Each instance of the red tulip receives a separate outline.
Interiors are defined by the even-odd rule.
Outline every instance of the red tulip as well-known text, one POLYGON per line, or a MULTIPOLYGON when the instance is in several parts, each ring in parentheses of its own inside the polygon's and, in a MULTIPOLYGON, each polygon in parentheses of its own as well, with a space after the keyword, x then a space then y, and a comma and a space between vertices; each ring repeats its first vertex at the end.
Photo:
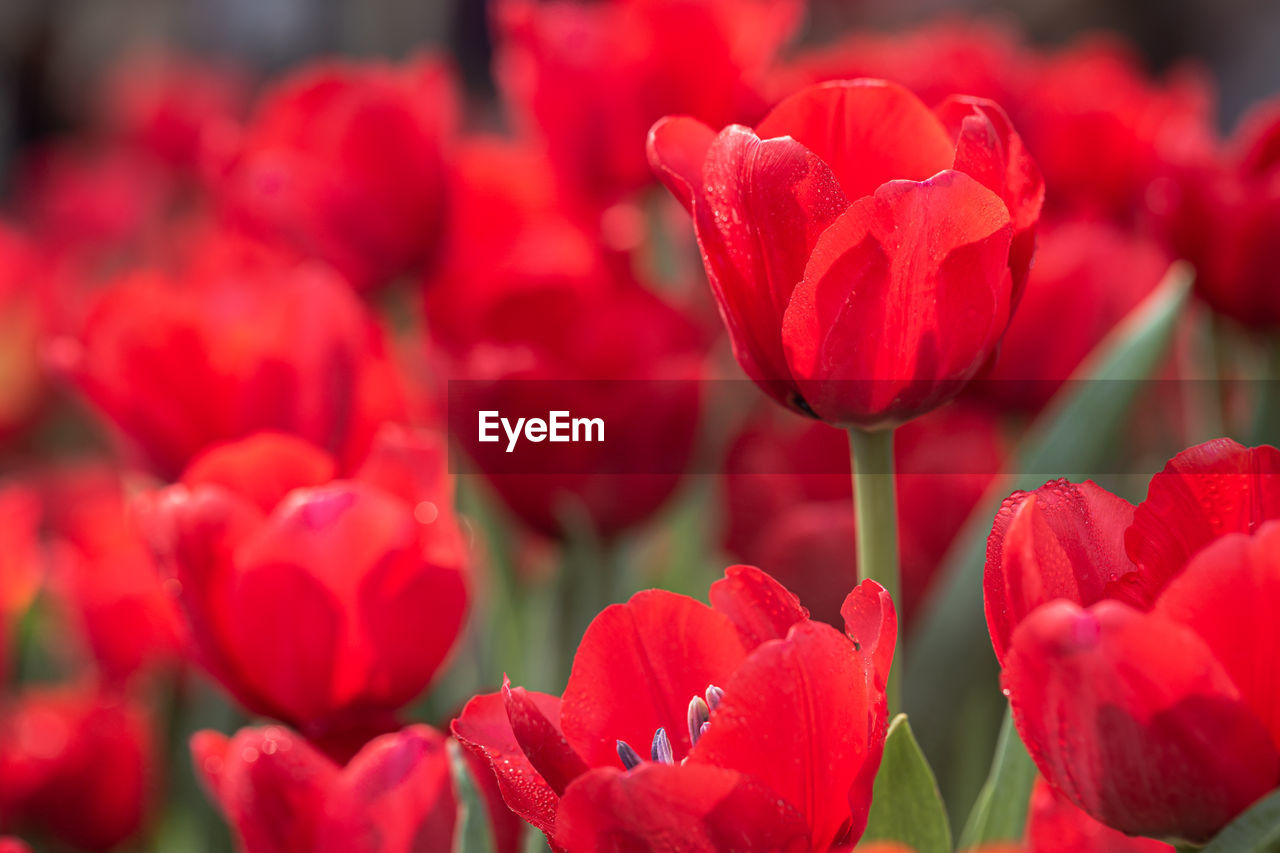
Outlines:
POLYGON ((445 153, 455 120, 456 104, 450 72, 437 59, 421 58, 399 67, 378 64, 332 63, 306 69, 283 82, 265 96, 245 132, 242 145, 218 191, 229 214, 266 238, 283 239, 304 253, 331 264, 361 291, 388 283, 394 276, 418 271, 433 256, 443 223, 445 153))
POLYGON ((15 824, 37 827, 70 845, 84 850, 107 850, 133 836, 141 829, 156 783, 149 719, 142 709, 123 700, 79 688, 31 690, 0 705, 0 832, 15 824))
MULTIPOLYGON (((809 421, 778 423, 778 418, 761 417, 750 424, 732 443, 725 465, 724 496, 726 511, 725 545, 736 558, 763 567, 795 593, 815 618, 839 626, 841 600, 857 581, 856 546, 847 435, 827 425, 809 421)), ((927 593, 931 581, 956 534, 1003 463, 1006 452, 994 419, 978 410, 950 406, 903 426, 895 443, 899 529, 903 590, 898 606, 906 623, 927 593)))
POLYGON ((81 464, 46 477, 44 498, 46 523, 57 544, 51 588, 75 627, 79 629, 101 675, 110 682, 122 683, 140 670, 177 661, 179 649, 179 617, 172 597, 167 592, 134 513, 130 510, 118 472, 104 466, 81 464))
POLYGON ((1088 482, 1078 486, 1061 481, 1008 499, 996 519, 988 551, 986 594, 988 622, 1019 732, 1049 783, 1096 819, 1125 833, 1203 841, 1280 782, 1280 748, 1272 698, 1278 684, 1264 662, 1269 648, 1250 639, 1262 636, 1268 609, 1276 606, 1280 525, 1267 522, 1280 516, 1280 451, 1267 447, 1248 449, 1223 438, 1182 452, 1153 480, 1146 500, 1136 508, 1088 482))
POLYGON ((335 480, 336 459, 295 437, 266 433, 208 450, 187 469, 181 482, 147 500, 147 522, 161 558, 177 579, 194 656, 246 709, 288 722, 341 756, 370 736, 395 728, 395 712, 415 698, 429 683, 451 649, 461 627, 467 602, 464 545, 455 519, 442 441, 387 427, 368 458, 355 474, 335 480))
POLYGON ((494 6, 496 78, 523 132, 543 142, 559 176, 579 193, 603 208, 651 180, 640 141, 654 120, 671 113, 689 114, 714 125, 753 118, 762 112, 757 79, 799 24, 804 5, 794 0, 621 0, 604 4, 576 0, 502 0, 494 6))
POLYGON ((31 849, 20 839, 11 837, 0 837, 0 853, 32 853, 31 849))
POLYGON ((1002 110, 992 102, 955 96, 933 112, 902 87, 881 81, 861 80, 808 87, 779 104, 754 130, 732 125, 719 133, 690 118, 664 118, 649 133, 649 160, 672 192, 691 210, 709 278, 742 368, 771 396, 788 406, 840 426, 876 427, 897 424, 952 399, 990 358, 1005 331, 1028 271, 1044 189, 1038 172, 1002 110))
POLYGON ((850 594, 843 607, 848 638, 830 626, 811 621, 795 597, 758 569, 739 565, 711 587, 711 607, 682 596, 652 589, 604 610, 584 633, 563 698, 505 686, 503 692, 475 697, 453 723, 454 736, 491 766, 508 806, 541 830, 556 850, 666 849, 682 851, 747 850, 823 850, 858 839, 863 829, 886 728, 885 680, 896 639, 896 616, 881 587, 868 580, 850 594))
POLYGON ((126 277, 101 296, 85 323, 77 347, 64 366, 91 404, 123 433, 160 474, 172 477, 205 446, 267 429, 294 433, 349 461, 363 457, 378 423, 400 415, 402 407, 396 382, 374 324, 340 279, 318 266, 292 263, 267 252, 190 265, 180 276, 146 271, 126 277))
POLYGON ((1166 227, 1175 250, 1196 266, 1196 292, 1215 310, 1249 326, 1268 330, 1280 323, 1280 300, 1273 286, 1272 274, 1280 260, 1272 237, 1280 224, 1280 190, 1276 183, 1280 165, 1280 100, 1273 100, 1256 108, 1245 118, 1225 150, 1181 171, 1176 182, 1176 191, 1169 206, 1166 227))
POLYGON ((241 729, 232 739, 213 731, 201 731, 192 738, 191 751, 198 774, 232 826, 245 853, 360 853, 409 853, 416 850, 451 850, 457 813, 445 736, 424 725, 416 725, 372 739, 344 766, 338 765, 301 737, 277 726, 241 729))
POLYGON ((1060 221, 1039 230, 1035 263, 1018 310, 1006 334, 993 368, 971 387, 976 396, 1005 408, 1033 410, 1043 407, 1100 341, 1159 284, 1173 259, 1152 241, 1105 223, 1081 219, 1060 221), (1055 329, 1052 346, 1045 345, 1045 329, 1055 329))

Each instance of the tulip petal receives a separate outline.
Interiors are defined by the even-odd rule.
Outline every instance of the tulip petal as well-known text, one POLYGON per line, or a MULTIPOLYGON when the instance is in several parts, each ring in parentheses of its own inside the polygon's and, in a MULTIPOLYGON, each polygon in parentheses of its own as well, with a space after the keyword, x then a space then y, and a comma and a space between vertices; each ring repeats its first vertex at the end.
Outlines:
POLYGON ((840 837, 859 837, 866 823, 872 783, 879 765, 885 733, 887 706, 870 654, 857 650, 849 639, 825 623, 801 622, 794 626, 786 639, 768 642, 756 649, 724 686, 724 698, 711 716, 709 728, 690 754, 689 764, 707 764, 736 770, 766 785, 803 815, 812 835, 813 849, 824 850, 840 837))
POLYGON ((762 141, 746 128, 731 126, 720 132, 708 149, 700 182, 694 194, 695 229, 712 289, 729 332, 735 355, 747 374, 779 401, 791 406, 787 369, 780 337, 781 318, 792 293, 801 280, 811 251, 823 231, 847 208, 847 200, 827 165, 791 138, 762 141))
POLYGON ((659 850, 668 853, 714 853, 726 850, 749 852, 803 851, 811 849, 804 821, 796 811, 763 786, 732 770, 697 765, 673 766, 646 763, 629 772, 607 767, 596 769, 580 778, 566 791, 557 819, 556 842, 575 853, 601 853, 624 850, 659 850))
POLYGON ((240 838, 244 849, 262 853, 309 853, 314 850, 316 829, 323 813, 325 797, 338 778, 339 769, 303 739, 279 727, 243 728, 230 740, 214 732, 199 732, 191 740, 193 760, 209 791, 240 838))
POLYGON ((1119 602, 1104 600, 1086 611, 1069 601, 1057 600, 1037 609, 1019 624, 1006 657, 1003 681, 1010 698, 1018 731, 1047 781, 1096 819, 1125 833, 1203 842, 1275 785, 1280 769, 1280 756, 1261 722, 1243 702, 1238 691, 1206 645, 1193 631, 1160 615, 1143 613, 1119 602))
POLYGON ((895 179, 921 181, 953 165, 956 145, 937 116, 917 97, 902 86, 881 80, 863 79, 851 81, 836 81, 802 90, 779 103, 755 129, 760 138, 792 137, 829 166, 850 201, 872 195, 882 184, 895 179))
POLYGON ((886 685, 896 645, 898 629, 896 609, 888 592, 874 580, 866 579, 846 597, 840 611, 845 625, 845 633, 855 645, 855 649, 872 660, 878 680, 877 685, 882 691, 886 685))
MULTIPOLYGON (((490 769, 496 778, 499 790, 508 807, 535 827, 549 836, 554 833, 559 796, 537 772, 525 754, 513 731, 502 692, 474 696, 464 707, 461 714, 451 722, 451 731, 460 744, 490 769)), ((533 694, 545 712, 559 700, 552 696, 533 694)))
POLYGON ((444 736, 425 725, 416 725, 376 738, 365 745, 343 770, 326 803, 325 821, 317 835, 317 850, 338 853, 388 853, 421 850, 446 850, 452 848, 458 809, 452 786, 451 769, 444 736))
POLYGON ((687 726, 687 710, 691 697, 703 695, 708 685, 724 685, 746 654, 737 630, 727 617, 691 598, 659 590, 636 593, 626 604, 609 606, 589 625, 577 650, 561 707, 562 730, 570 744, 591 767, 620 766, 615 743, 621 739, 633 745, 650 743, 656 729, 665 727, 678 761, 691 747, 687 726))
MULTIPOLYGON (((1171 845, 1151 839, 1130 837, 1100 823, 1081 810, 1039 778, 1032 791, 1026 831, 1030 849, 1038 853, 1079 853, 1083 851, 1096 851, 1100 853, 1176 853, 1171 845)), ((983 846, 984 853, 990 853, 989 847, 983 846)))
POLYGON ((647 138, 646 151, 651 168, 666 187, 689 212, 693 214, 695 193, 701 193, 701 175, 708 149, 716 136, 715 131, 698 120, 685 116, 668 116, 657 121, 650 130, 647 138))
POLYGON ((1133 569, 1123 549, 1123 536, 1133 517, 1134 506, 1089 481, 1079 485, 1057 479, 1031 492, 1017 491, 1004 500, 996 516, 988 542, 983 592, 988 626, 997 658, 1002 662, 1017 623, 1037 607, 1056 598, 1064 598, 1086 607, 1104 598, 1108 585, 1133 569))
POLYGON ((1280 743, 1280 678, 1276 677, 1275 661, 1280 660, 1280 634, 1276 630, 1276 615, 1280 610, 1280 522, 1266 522, 1253 537, 1232 533, 1201 551, 1161 594, 1152 612, 1170 617, 1194 630, 1204 641, 1238 688, 1243 700, 1267 726, 1275 742, 1280 743))
POLYGON ((740 633, 745 647, 751 649, 768 640, 784 638, 792 625, 808 619, 810 613, 800 603, 797 597, 766 573, 755 567, 739 565, 726 568, 725 577, 710 586, 709 599, 715 610, 728 616, 740 633))
POLYGON ((510 688, 509 680, 504 677, 503 695, 512 730, 523 751, 535 769, 558 795, 562 795, 571 782, 590 768, 568 743, 559 727, 560 702, 552 697, 527 691, 523 687, 510 688))
POLYGON ((785 314, 782 336, 788 363, 796 384, 814 412, 835 425, 882 426, 927 411, 953 397, 990 356, 1008 321, 1010 214, 1001 199, 966 174, 947 170, 924 182, 894 181, 880 187, 874 196, 857 200, 819 239, 785 314))
POLYGON ((951 96, 935 111, 957 141, 953 168, 971 175, 1002 198, 1010 212, 1013 232, 1010 259, 1014 288, 1011 302, 1015 306, 1026 282, 1035 248, 1035 234, 1045 196, 1043 177, 1002 108, 990 100, 968 96, 951 96))
POLYGON ((1280 451, 1270 446, 1248 448, 1224 437, 1179 452, 1151 481, 1146 500, 1136 508, 1132 527, 1126 532, 1125 543, 1129 555, 1138 568, 1138 579, 1152 600, 1203 546, 1229 532, 1251 532, 1266 520, 1280 518, 1280 462, 1280 451))
POLYGON ((265 513, 269 513, 284 496, 294 488, 314 486, 327 482, 335 476, 336 463, 332 456, 305 440, 289 434, 270 432, 261 432, 242 440, 215 445, 198 454, 183 473, 182 482, 193 489, 203 485, 219 486, 248 501, 265 513))

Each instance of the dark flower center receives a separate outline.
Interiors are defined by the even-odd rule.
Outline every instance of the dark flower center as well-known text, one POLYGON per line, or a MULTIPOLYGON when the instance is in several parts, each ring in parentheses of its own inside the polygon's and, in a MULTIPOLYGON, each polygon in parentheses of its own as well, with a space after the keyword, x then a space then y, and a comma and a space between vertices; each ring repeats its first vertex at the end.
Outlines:
MULTIPOLYGON (((723 697, 723 689, 711 684, 705 691, 705 698, 696 695, 690 700, 687 713, 687 722, 691 745, 695 745, 710 726, 711 715, 718 707, 723 697)), ((659 727, 655 732, 651 743, 650 758, 653 762, 674 765, 675 761, 672 746, 665 728, 659 727)), ((637 751, 624 740, 617 740, 616 745, 618 756, 624 768, 629 770, 644 762, 637 751)))

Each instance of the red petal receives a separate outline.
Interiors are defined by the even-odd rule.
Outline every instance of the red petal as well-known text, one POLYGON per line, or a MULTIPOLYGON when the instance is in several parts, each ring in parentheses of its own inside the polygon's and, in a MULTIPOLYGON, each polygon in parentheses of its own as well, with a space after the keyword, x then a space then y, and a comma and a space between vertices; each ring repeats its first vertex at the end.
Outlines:
POLYGON ((1161 594, 1153 611, 1185 624, 1200 635, 1239 690, 1243 700, 1269 729, 1274 742, 1280 743, 1280 682, 1274 664, 1280 657, 1280 634, 1276 630, 1276 613, 1280 611, 1280 522, 1267 522, 1251 537, 1232 533, 1201 551, 1161 594))
POLYGON ((1043 603, 1064 597, 1082 606, 1089 606, 1106 596, 1107 585, 1133 569, 1123 551, 1123 535, 1135 511, 1131 504, 1090 482, 1076 485, 1059 479, 1030 492, 1017 491, 1004 501, 996 516, 988 542, 984 584, 984 596, 988 626, 997 658, 1003 662, 1013 630, 1025 616, 1043 603))
MULTIPOLYGON (((559 797, 533 767, 517 740, 510 722, 503 695, 499 693, 478 695, 467 702, 459 717, 452 720, 451 731, 460 744, 489 767, 495 776, 503 798, 511 810, 548 835, 554 833, 559 797)), ((546 714, 558 702, 557 697, 531 693, 546 714)))
POLYGON ((856 650, 848 638, 824 623, 804 622, 795 625, 786 639, 768 642, 756 649, 724 686, 724 698, 711 717, 709 728, 690 755, 690 762, 734 769, 762 783, 801 812, 810 828, 814 850, 824 850, 845 834, 857 839, 865 826, 873 779, 879 766, 886 726, 886 703, 869 653, 856 650))
POLYGON ((417 725, 370 740, 343 770, 328 800, 325 822, 317 838, 317 850, 338 853, 365 851, 372 853, 388 853, 392 851, 441 850, 452 849, 457 810, 445 737, 427 726, 417 725))
POLYGON ((1151 598, 1185 567, 1190 559, 1214 539, 1229 532, 1252 532, 1265 520, 1280 518, 1280 462, 1280 451, 1270 445, 1250 449, 1223 437, 1179 452, 1150 483, 1146 500, 1135 511, 1133 523, 1125 538, 1126 547, 1151 598))
POLYGON ((514 735, 532 765, 558 795, 562 795, 571 782, 590 768, 568 743, 559 727, 560 701, 553 697, 528 692, 523 687, 511 688, 508 680, 504 677, 503 694, 507 712, 514 735))
POLYGON ((214 485, 222 487, 251 503, 265 513, 269 513, 288 492, 295 488, 319 485, 333 478, 336 466, 334 459, 327 453, 309 442, 295 436, 263 431, 243 440, 215 445, 196 456, 183 474, 182 482, 193 489, 201 485, 214 485))
POLYGON ((873 580, 864 581, 847 596, 840 611, 845 624, 845 633, 853 642, 857 650, 872 660, 878 680, 877 685, 882 691, 886 684, 894 653, 897 639, 897 616, 893 601, 886 590, 873 580))
POLYGON ((801 605, 797 597, 766 573, 755 567, 740 565, 727 568, 724 578, 713 583, 710 588, 709 597, 712 606, 715 610, 728 616, 740 633, 745 647, 751 649, 768 640, 784 638, 792 625, 809 618, 809 611, 801 605))
POLYGON ((1061 599, 1037 609, 1019 624, 1006 657, 1003 681, 1010 698, 1018 730, 1047 781, 1095 818, 1122 832, 1203 842, 1274 786, 1280 773, 1280 756, 1264 728, 1202 640, 1189 629, 1159 615, 1146 614, 1118 602, 1104 600, 1087 611, 1061 599))
POLYGON ((244 849, 262 853, 311 853, 315 848, 316 830, 323 813, 325 799, 338 778, 338 768, 303 739, 279 727, 243 728, 228 742, 225 737, 209 732, 198 733, 191 741, 193 759, 199 772, 210 785, 210 796, 215 799, 239 837, 244 849))
POLYGON ((882 186, 874 196, 859 200, 821 235, 784 317, 783 341, 793 378, 811 407, 825 420, 836 425, 879 426, 921 414, 948 400, 976 373, 990 355, 1007 325, 1011 284, 1007 264, 1010 236, 1009 213, 1000 199, 968 175, 948 170, 923 183, 896 181, 882 186))
POLYGON ((646 148, 650 167, 667 188, 688 211, 693 212, 695 192, 701 194, 701 176, 708 149, 716 136, 716 132, 698 120, 684 116, 669 116, 661 119, 653 125, 648 134, 646 148))
POLYGON ((588 627, 576 653, 561 709, 562 730, 569 742, 591 767, 620 766, 615 741, 622 739, 644 753, 659 726, 665 728, 678 761, 691 747, 687 726, 687 708, 692 697, 703 695, 709 684, 723 686, 746 655, 737 630, 727 617, 690 598, 656 589, 638 593, 625 604, 607 607, 588 627))
POLYGON ((1035 233, 1045 198, 1044 182, 1039 170, 1002 108, 990 100, 966 96, 953 96, 938 107, 937 114, 957 140, 954 168, 971 175, 1002 198, 1010 212, 1013 231, 1010 260, 1014 286, 1013 304, 1017 305, 1018 297, 1025 285, 1035 247, 1035 233))
POLYGON ((804 822, 797 812, 768 789, 738 773, 714 767, 693 765, 675 766, 647 763, 627 773, 611 767, 596 769, 578 779, 566 792, 557 819, 556 841, 566 849, 579 853, 652 850, 667 853, 715 853, 728 850, 776 853, 824 848, 810 847, 804 822))
POLYGON ((895 179, 922 181, 953 165, 956 146, 940 120, 913 93, 898 85, 880 80, 863 79, 852 81, 837 81, 806 88, 779 103, 755 129, 761 139, 789 136, 805 146, 830 167, 848 199, 853 200, 873 194, 882 184, 895 179))
POLYGON ((732 126, 723 130, 709 147, 701 179, 694 193, 695 226, 708 277, 731 338, 734 353, 746 373, 783 404, 788 404, 788 373, 781 341, 781 322, 787 303, 803 275, 811 251, 823 231, 848 205, 830 169, 809 151, 792 139, 762 141, 746 128, 732 126))
MULTIPOLYGON (((1029 843, 1028 850, 1037 853, 1080 853, 1090 851, 1097 853, 1175 853, 1173 846, 1151 839, 1130 837, 1099 822, 1054 791, 1042 778, 1038 778, 1032 792, 1026 834, 1029 843)), ((984 846, 983 853, 991 853, 984 846)))

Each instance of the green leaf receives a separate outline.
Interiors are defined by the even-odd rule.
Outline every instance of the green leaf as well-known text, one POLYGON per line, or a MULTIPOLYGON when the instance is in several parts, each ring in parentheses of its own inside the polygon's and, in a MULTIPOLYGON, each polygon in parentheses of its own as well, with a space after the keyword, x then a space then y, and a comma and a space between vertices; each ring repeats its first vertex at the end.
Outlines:
POLYGON ((1280 791, 1275 791, 1256 803, 1226 827, 1206 846, 1202 848, 1201 853, 1270 853, 1280 849, 1280 791))
MULTIPOLYGON (((1013 474, 997 477, 956 538, 940 571, 934 590, 914 621, 918 631, 908 639, 905 676, 905 706, 926 736, 923 746, 936 765, 952 772, 943 776, 950 782, 959 774, 946 761, 959 737, 990 736, 990 732, 957 732, 953 723, 954 709, 963 705, 966 690, 992 691, 997 674, 984 619, 982 585, 987 538, 1001 500, 1016 489, 1034 489, 1053 477, 1084 478, 1105 462, 1126 422, 1140 386, 1161 366, 1176 324, 1189 295, 1192 278, 1189 266, 1174 263, 1161 285, 1103 340, 1034 424, 1019 447, 1013 474)), ((973 791, 957 781, 948 793, 956 798, 956 789, 973 791)), ((974 783, 980 778, 981 768, 972 768, 974 783)))
POLYGON ((1004 841, 1020 841, 1024 836, 1031 790, 1037 775, 1037 769, 1013 725, 1010 711, 1006 711, 989 774, 960 837, 959 849, 963 851, 986 843, 1004 841))
POLYGON ((462 752, 462 747, 451 738, 448 742, 449 755, 455 794, 458 802, 458 813, 454 849, 459 853, 493 853, 495 846, 485 806, 471 776, 468 764, 462 752))
POLYGON ((899 713, 890 724, 880 768, 874 783, 872 803, 863 840, 893 841, 905 845, 917 853, 950 853, 952 849, 949 823, 933 772, 916 742, 906 716, 899 713))

